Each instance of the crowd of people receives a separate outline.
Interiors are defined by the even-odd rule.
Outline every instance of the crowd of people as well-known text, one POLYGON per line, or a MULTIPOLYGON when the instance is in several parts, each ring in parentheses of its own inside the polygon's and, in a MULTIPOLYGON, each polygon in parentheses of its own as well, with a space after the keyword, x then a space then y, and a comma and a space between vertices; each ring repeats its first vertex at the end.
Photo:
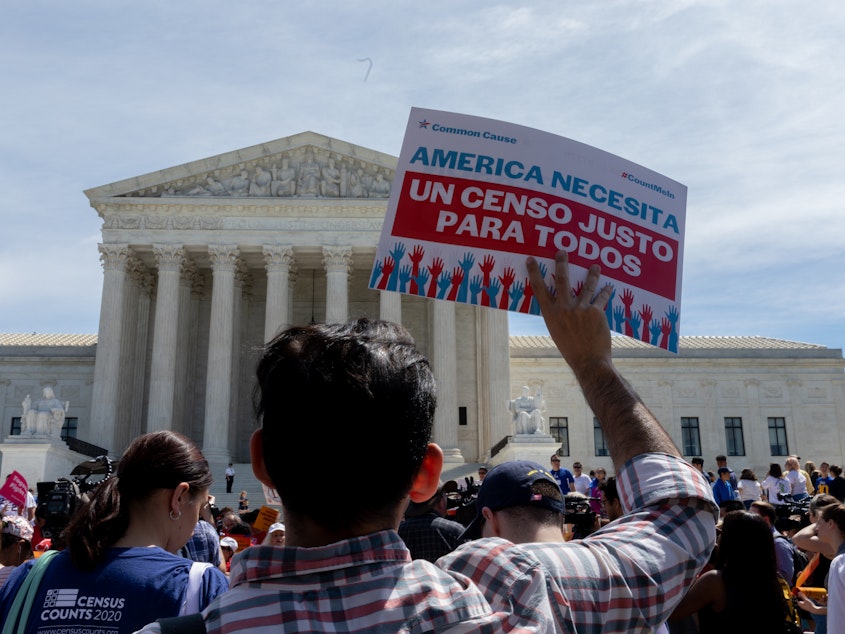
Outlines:
MULTIPOLYGON (((441 480, 444 453, 431 439, 437 392, 432 368, 407 331, 395 323, 362 319, 345 324, 315 324, 288 328, 267 344, 257 368, 256 411, 259 426, 250 439, 251 465, 258 480, 278 491, 284 520, 257 534, 244 493, 240 509, 214 509, 209 496, 211 476, 207 461, 190 439, 169 430, 137 437, 119 461, 115 474, 98 485, 61 534, 66 547, 26 559, 23 542, 31 540, 29 519, 3 521, 3 557, 15 566, 0 589, 0 617, 9 631, 31 634, 96 631, 104 634, 267 631, 421 632, 685 632, 784 631, 797 620, 790 590, 808 621, 822 612, 829 632, 845 631, 845 509, 836 498, 812 497, 810 523, 788 539, 781 535, 765 484, 752 497, 752 472, 738 480, 728 466, 716 463, 718 476, 711 481, 700 464, 683 459, 668 433, 613 365, 605 308, 612 289, 601 284, 597 265, 573 293, 566 252, 556 258, 554 289, 547 286, 536 260, 527 259, 531 287, 550 334, 603 429, 615 475, 598 468, 590 478, 578 460, 564 470, 556 453, 547 466, 519 459, 480 469, 471 515, 465 523, 449 519, 448 500, 456 485, 441 480), (817 554, 815 572, 827 557, 827 602, 806 581, 816 583, 803 565, 780 571, 776 542, 817 554), (324 451, 311 425, 314 402, 322 403, 320 433, 345 450, 350 464, 339 483, 336 470, 318 468, 324 451), (582 535, 566 528, 578 515, 597 519, 582 535)), ((810 471, 803 484, 821 490, 810 471)), ((789 488, 794 501, 802 491, 789 488)))

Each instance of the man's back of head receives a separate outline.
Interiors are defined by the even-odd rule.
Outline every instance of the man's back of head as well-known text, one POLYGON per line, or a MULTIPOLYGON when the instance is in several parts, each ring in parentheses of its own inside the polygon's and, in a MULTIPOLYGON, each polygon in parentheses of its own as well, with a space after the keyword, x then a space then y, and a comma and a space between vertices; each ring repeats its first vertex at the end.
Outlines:
POLYGON ((278 491, 286 513, 306 517, 329 531, 342 532, 363 524, 382 523, 392 516, 409 491, 427 450, 436 402, 434 377, 429 364, 406 329, 394 323, 363 319, 346 324, 320 324, 289 328, 269 343, 258 366, 254 404, 262 426, 260 438, 265 470, 278 491), (325 465, 328 453, 341 457, 348 468, 340 469, 325 465))

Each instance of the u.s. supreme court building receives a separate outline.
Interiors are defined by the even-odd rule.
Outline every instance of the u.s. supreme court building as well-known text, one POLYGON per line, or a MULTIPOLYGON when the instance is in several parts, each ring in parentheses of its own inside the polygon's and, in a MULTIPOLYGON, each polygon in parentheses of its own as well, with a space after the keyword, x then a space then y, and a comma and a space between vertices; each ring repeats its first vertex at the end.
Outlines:
MULTIPOLYGON (((86 190, 90 203, 102 219, 103 288, 99 330, 96 335, 0 335, 0 449, 4 457, 34 451, 20 435, 23 399, 37 400, 48 385, 60 401, 70 403, 61 440, 81 452, 81 441, 117 457, 139 433, 171 428, 194 438, 212 464, 248 461, 248 438, 256 426, 251 403, 254 371, 261 345, 286 325, 367 317, 394 320, 407 326, 431 360, 438 380, 438 408, 433 433, 451 465, 493 462, 520 454, 520 446, 546 457, 557 449, 567 464, 580 459, 587 468, 612 467, 602 433, 565 364, 547 337, 508 336, 507 312, 368 288, 396 162, 395 157, 308 132, 86 190), (543 395, 545 428, 536 439, 517 439, 507 404, 524 386, 543 395)), ((782 462, 787 454, 842 464, 845 453, 845 363, 840 349, 751 336, 687 337, 680 338, 680 354, 674 355, 625 337, 614 337, 614 359, 687 456, 701 455, 711 469, 716 454, 725 453, 732 468, 753 467, 762 479, 770 462, 782 462)), ((320 403, 314 403, 312 420, 297 422, 314 427, 314 441, 340 452, 320 431, 320 403)))

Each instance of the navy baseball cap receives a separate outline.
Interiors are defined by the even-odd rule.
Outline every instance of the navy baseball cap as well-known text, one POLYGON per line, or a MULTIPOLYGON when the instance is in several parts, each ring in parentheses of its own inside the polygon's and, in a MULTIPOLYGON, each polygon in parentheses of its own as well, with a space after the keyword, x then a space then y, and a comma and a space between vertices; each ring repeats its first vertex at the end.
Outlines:
POLYGON ((476 516, 470 523, 463 534, 463 540, 480 538, 483 521, 482 508, 487 507, 494 511, 517 506, 534 506, 566 514, 565 501, 541 495, 532 492, 532 485, 539 481, 547 481, 559 488, 558 483, 549 471, 538 463, 525 460, 513 460, 498 465, 490 470, 481 485, 476 498, 476 516))

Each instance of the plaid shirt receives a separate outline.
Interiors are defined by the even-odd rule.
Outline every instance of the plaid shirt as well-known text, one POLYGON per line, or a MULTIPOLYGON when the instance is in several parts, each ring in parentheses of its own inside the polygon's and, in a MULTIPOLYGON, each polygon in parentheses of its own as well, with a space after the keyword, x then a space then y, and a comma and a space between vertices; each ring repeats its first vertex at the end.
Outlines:
POLYGON ((221 563, 221 555, 219 541, 219 535, 214 527, 204 520, 200 519, 194 529, 192 536, 179 552, 180 556, 199 562, 207 562, 219 567, 221 563))
POLYGON ((694 578, 707 561, 715 541, 715 525, 718 514, 709 483, 699 472, 682 460, 664 454, 644 454, 633 458, 618 475, 617 485, 625 515, 584 539, 561 544, 555 543, 515 544, 501 539, 483 539, 465 544, 436 563, 450 572, 466 575, 478 585, 495 610, 518 611, 518 606, 541 602, 555 622, 547 631, 589 633, 651 632, 665 622, 694 578), (518 581, 540 575, 543 580, 542 597, 521 593, 518 581))
MULTIPOLYGON (((483 539, 465 544, 433 565, 423 560, 413 560, 396 532, 385 531, 316 548, 252 547, 236 556, 232 568, 230 591, 216 598, 204 612, 209 634, 227 634, 249 630, 268 632, 562 632, 650 632, 662 624, 677 604, 690 582, 707 560, 714 543, 717 512, 708 483, 695 469, 678 459, 655 453, 636 457, 620 472, 617 485, 624 508, 634 511, 583 540, 574 542, 515 545, 502 539, 483 539)), ((142 632, 159 632, 155 624, 142 632)))

